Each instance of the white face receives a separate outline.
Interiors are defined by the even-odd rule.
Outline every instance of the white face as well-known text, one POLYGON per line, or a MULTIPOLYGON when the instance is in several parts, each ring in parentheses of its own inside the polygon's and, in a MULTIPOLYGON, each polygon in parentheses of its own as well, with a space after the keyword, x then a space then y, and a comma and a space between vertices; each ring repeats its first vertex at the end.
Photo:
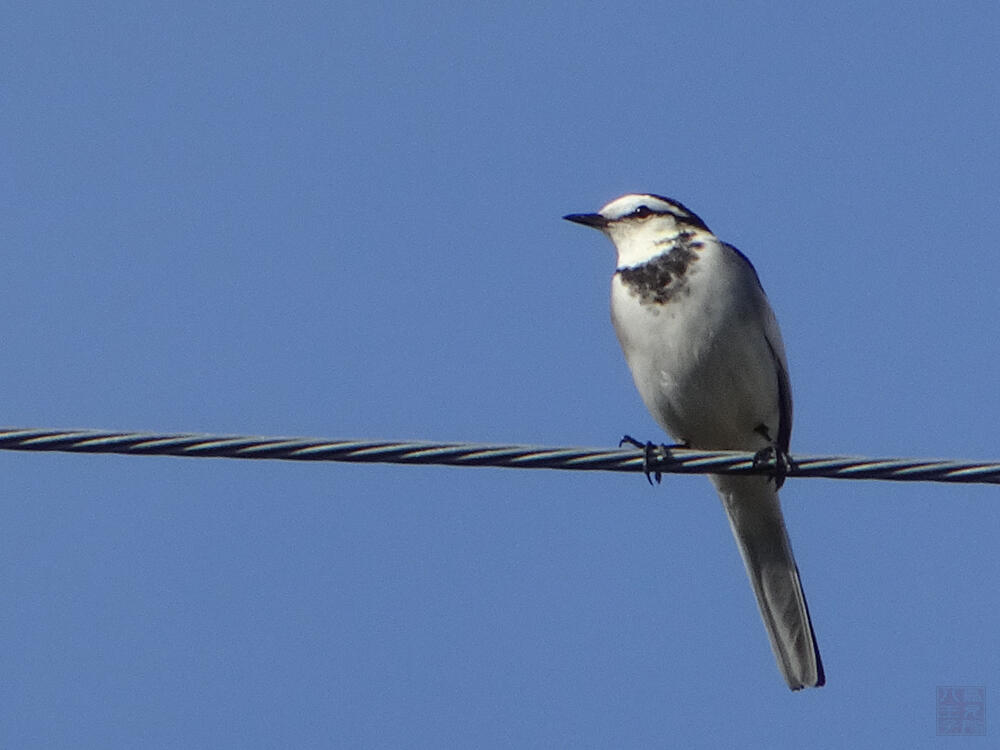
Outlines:
POLYGON ((628 194, 614 200, 603 207, 598 213, 609 221, 602 229, 614 243, 618 251, 620 265, 633 265, 657 256, 662 250, 660 243, 678 234, 678 221, 700 227, 704 226, 699 218, 677 203, 658 196, 643 194, 628 194))

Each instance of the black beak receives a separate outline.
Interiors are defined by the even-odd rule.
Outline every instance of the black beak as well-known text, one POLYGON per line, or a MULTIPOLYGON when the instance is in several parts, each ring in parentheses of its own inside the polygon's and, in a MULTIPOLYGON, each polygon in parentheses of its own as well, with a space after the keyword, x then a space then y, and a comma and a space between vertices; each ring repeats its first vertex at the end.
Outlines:
POLYGON ((588 214, 570 214, 563 217, 565 220, 603 230, 609 224, 608 220, 600 214, 594 213, 588 214))

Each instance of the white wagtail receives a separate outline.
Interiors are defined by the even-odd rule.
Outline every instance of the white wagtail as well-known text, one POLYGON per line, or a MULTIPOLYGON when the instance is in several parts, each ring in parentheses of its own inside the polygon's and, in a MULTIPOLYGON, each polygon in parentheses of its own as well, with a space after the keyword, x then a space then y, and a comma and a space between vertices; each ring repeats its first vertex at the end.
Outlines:
MULTIPOLYGON (((653 417, 681 445, 708 450, 746 450, 772 453, 779 468, 789 448, 792 413, 792 399, 783 344, 777 321, 751 263, 738 249, 719 240, 699 217, 674 200, 648 194, 627 194, 607 204, 598 213, 566 215, 565 219, 601 230, 615 245, 619 261, 612 279, 611 318, 640 395, 653 417)), ((783 477, 775 477, 710 475, 725 508, 749 576, 778 665, 791 690, 824 685, 824 671, 776 492, 783 477)))

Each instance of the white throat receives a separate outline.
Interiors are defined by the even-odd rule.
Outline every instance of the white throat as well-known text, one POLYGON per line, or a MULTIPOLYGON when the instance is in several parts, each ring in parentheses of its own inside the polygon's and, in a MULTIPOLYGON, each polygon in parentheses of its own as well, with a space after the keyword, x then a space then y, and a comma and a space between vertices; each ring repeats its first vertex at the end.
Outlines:
POLYGON ((673 220, 650 221, 642 226, 625 226, 612 224, 607 228, 606 233, 615 245, 618 255, 617 268, 629 268, 641 265, 676 247, 679 243, 710 239, 715 239, 711 234, 703 230, 687 227, 680 228, 673 220))

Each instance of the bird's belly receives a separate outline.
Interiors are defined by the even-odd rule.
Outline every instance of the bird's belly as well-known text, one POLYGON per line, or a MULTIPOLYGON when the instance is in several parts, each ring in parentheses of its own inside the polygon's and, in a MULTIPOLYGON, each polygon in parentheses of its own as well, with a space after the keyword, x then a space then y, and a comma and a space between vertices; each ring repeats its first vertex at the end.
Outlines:
POLYGON ((777 425, 779 415, 777 373, 764 335, 748 321, 722 318, 709 300, 704 304, 687 297, 682 307, 674 303, 656 305, 642 304, 623 289, 614 289, 612 297, 612 316, 617 334, 638 390, 647 407, 663 428, 676 440, 698 448, 755 450, 769 443, 756 429, 760 425, 777 425))

